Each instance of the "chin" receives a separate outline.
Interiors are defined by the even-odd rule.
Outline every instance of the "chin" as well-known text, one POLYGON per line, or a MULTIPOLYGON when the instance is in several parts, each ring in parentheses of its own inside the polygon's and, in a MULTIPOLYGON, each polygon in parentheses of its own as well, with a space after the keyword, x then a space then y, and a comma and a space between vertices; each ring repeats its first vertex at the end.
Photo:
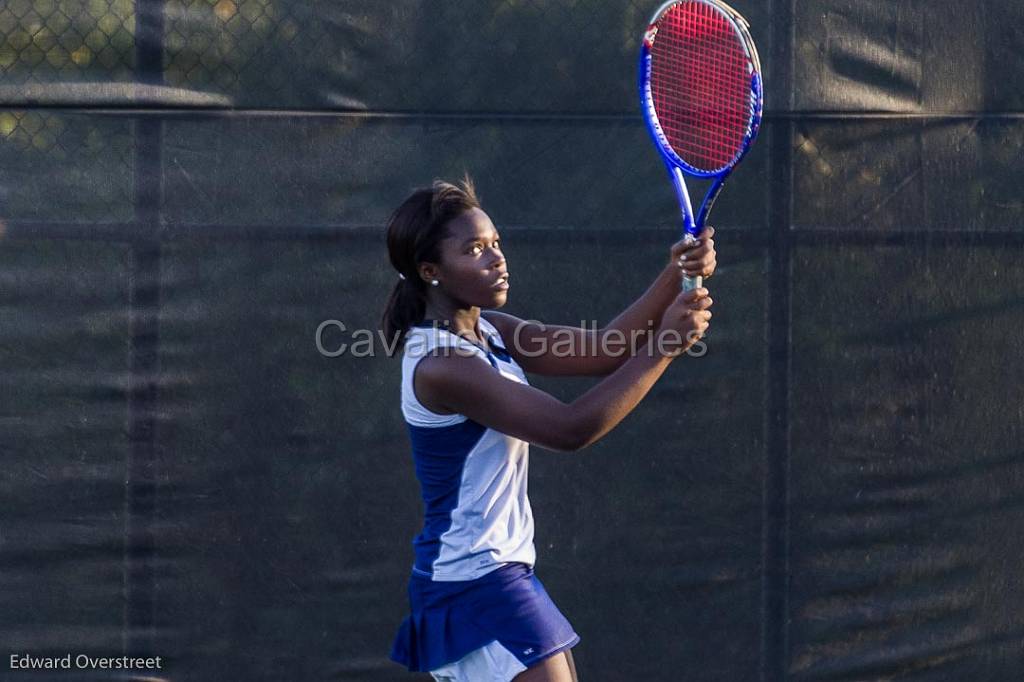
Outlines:
POLYGON ((505 305, 508 299, 508 291, 501 291, 496 294, 493 298, 491 302, 487 307, 493 309, 501 308, 505 305))

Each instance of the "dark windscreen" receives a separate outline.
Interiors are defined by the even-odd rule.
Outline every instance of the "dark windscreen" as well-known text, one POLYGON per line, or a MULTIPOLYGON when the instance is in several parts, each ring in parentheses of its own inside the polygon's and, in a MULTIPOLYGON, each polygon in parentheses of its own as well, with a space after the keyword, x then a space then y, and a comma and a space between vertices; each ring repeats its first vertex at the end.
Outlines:
MULTIPOLYGON (((502 237, 514 278, 508 312, 551 323, 607 322, 649 285, 681 231, 674 192, 640 118, 636 76, 639 40, 657 3, 548 1, 401 2, 33 2, 13 0, 0 7, 0 446, 0 636, 6 654, 162 655, 165 668, 145 673, 166 680, 407 680, 386 655, 407 605, 406 587, 422 506, 398 402, 399 362, 385 357, 326 356, 317 349, 317 329, 326 350, 358 342, 354 330, 373 329, 397 274, 388 266, 382 225, 412 187, 470 172, 502 237)), ((602 442, 576 455, 532 450, 530 494, 537 522, 538 576, 583 639, 574 651, 581 680, 1016 680, 1021 662, 1024 464, 1021 405, 1024 272, 1021 268, 1024 80, 1019 3, 881 2, 842 0, 772 3, 735 0, 760 49, 766 88, 766 126, 714 209, 720 269, 708 283, 716 302, 706 357, 677 361, 636 412, 602 442)), ((592 382, 533 378, 535 385, 571 400, 592 382)), ((59 679, 110 679, 113 674, 71 670, 59 679)))

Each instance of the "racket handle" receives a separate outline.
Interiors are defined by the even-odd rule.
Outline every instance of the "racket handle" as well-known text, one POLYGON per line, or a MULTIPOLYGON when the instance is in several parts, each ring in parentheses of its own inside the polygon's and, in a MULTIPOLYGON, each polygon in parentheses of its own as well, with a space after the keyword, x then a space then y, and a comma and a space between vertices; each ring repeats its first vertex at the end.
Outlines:
MULTIPOLYGON (((682 291, 686 292, 701 288, 703 283, 703 279, 701 276, 691 277, 685 274, 684 273, 682 283, 682 291)), ((689 244, 698 240, 691 232, 687 232, 684 237, 684 242, 689 244)))

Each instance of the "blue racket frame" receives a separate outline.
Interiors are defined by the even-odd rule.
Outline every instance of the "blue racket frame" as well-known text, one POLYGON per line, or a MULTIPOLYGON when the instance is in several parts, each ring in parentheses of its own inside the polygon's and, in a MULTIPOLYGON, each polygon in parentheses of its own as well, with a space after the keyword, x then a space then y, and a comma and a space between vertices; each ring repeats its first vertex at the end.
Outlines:
MULTIPOLYGON (((723 3, 707 0, 669 0, 655 12, 644 35, 641 46, 638 82, 642 113, 648 130, 659 153, 666 165, 679 201, 684 223, 684 240, 695 241, 704 227, 705 222, 726 180, 736 166, 746 155, 758 133, 763 115, 763 88, 757 52, 743 19, 737 12, 723 3), (671 7, 684 1, 698 1, 720 10, 732 24, 742 38, 754 68, 751 77, 750 91, 753 113, 744 141, 735 157, 725 167, 712 171, 702 171, 688 164, 673 151, 657 119, 650 87, 652 29, 661 16, 671 7), (714 180, 704 197, 696 217, 682 173, 698 178, 714 180)), ((701 278, 684 277, 684 289, 699 288, 702 284, 701 278)))

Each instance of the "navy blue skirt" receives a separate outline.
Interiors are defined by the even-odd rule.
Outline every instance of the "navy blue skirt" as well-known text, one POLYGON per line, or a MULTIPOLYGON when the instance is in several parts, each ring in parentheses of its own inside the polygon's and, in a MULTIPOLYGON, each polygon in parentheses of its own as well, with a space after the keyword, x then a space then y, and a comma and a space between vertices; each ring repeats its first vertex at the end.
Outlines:
POLYGON ((393 644, 391 659, 406 666, 411 671, 428 672, 458 660, 475 650, 497 640, 526 667, 578 643, 579 637, 563 614, 557 608, 530 566, 522 563, 509 563, 475 580, 450 582, 432 581, 430 577, 412 573, 409 584, 410 615, 402 622, 393 644))

